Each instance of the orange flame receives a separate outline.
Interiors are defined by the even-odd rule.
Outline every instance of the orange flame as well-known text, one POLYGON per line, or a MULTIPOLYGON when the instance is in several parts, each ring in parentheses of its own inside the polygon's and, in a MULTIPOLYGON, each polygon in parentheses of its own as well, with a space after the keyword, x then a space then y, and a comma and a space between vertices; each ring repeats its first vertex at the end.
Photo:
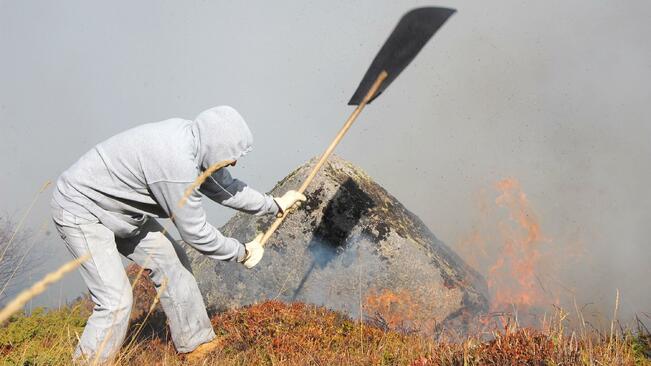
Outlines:
POLYGON ((502 239, 501 254, 489 269, 487 278, 489 288, 493 296, 493 307, 501 307, 510 304, 531 306, 542 303, 545 298, 542 288, 537 282, 537 273, 541 257, 539 247, 547 241, 542 235, 539 222, 530 206, 526 194, 521 190, 519 182, 511 177, 498 182, 496 186, 500 193, 495 202, 498 207, 506 208, 509 213, 509 221, 500 221, 499 228, 502 239))
MULTIPOLYGON (((547 309, 549 304, 560 304, 548 283, 543 286, 542 278, 549 279, 561 266, 560 259, 567 263, 571 257, 577 257, 580 252, 572 253, 573 249, 580 249, 580 244, 554 248, 552 240, 543 235, 540 222, 518 180, 511 178, 499 180, 495 185, 498 195, 493 199, 487 199, 486 192, 481 191, 479 200, 480 222, 474 226, 470 234, 455 247, 457 251, 471 267, 476 269, 485 276, 491 300, 490 315, 480 318, 477 325, 486 329, 491 328, 493 324, 508 327, 515 324, 533 326, 538 324, 540 320, 537 316, 547 309)), ((371 290, 365 295, 364 312, 369 315, 379 314, 390 328, 416 329, 433 334, 437 325, 432 316, 434 309, 417 300, 425 298, 432 299, 439 295, 432 293, 424 293, 398 289, 393 291, 387 290, 371 290)))
POLYGON ((372 318, 382 317, 381 319, 389 329, 400 329, 410 331, 417 331, 426 334, 434 334, 437 327, 437 318, 433 316, 435 309, 437 303, 430 300, 435 297, 430 289, 423 288, 416 291, 405 289, 398 289, 394 290, 386 289, 370 289, 365 295, 363 306, 364 311, 366 315, 372 318))
POLYGON ((552 257, 553 250, 552 241, 543 235, 540 222, 518 180, 510 177, 499 181, 494 185, 499 195, 493 200, 487 199, 486 192, 481 191, 479 206, 481 220, 473 229, 468 237, 458 243, 457 249, 466 262, 483 273, 486 278, 491 299, 491 311, 496 312, 517 310, 544 309, 548 303, 558 303, 543 285, 540 277, 549 275, 557 268, 559 256, 552 257))

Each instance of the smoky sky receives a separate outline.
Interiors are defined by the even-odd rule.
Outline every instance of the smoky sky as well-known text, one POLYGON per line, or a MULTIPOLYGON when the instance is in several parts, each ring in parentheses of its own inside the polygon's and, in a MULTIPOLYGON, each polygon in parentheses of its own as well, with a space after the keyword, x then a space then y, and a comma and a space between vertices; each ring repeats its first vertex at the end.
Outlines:
MULTIPOLYGON (((193 118, 204 109, 224 104, 238 108, 254 132, 255 148, 231 173, 265 192, 290 171, 324 149, 352 109, 346 104, 375 54, 403 13, 416 6, 435 5, 454 7, 458 11, 387 91, 366 109, 336 152, 359 166, 421 218, 439 238, 454 248, 478 219, 476 195, 507 176, 518 179, 539 219, 545 235, 560 245, 581 242, 588 254, 562 280, 583 302, 612 303, 616 288, 622 292, 622 309, 628 312, 651 311, 650 271, 651 205, 651 130, 649 112, 651 69, 651 4, 647 1, 447 1, 360 1, 239 1, 140 1, 88 2, 0 1, 0 116, 1 212, 18 220, 44 181, 53 180, 94 144, 132 126, 173 117, 193 118)), ((28 227, 39 229, 34 251, 48 255, 34 265, 33 278, 68 261, 68 255, 48 220, 49 190, 41 196, 26 222, 28 227)), ((53 305, 82 292, 82 283, 75 273, 35 302, 53 305)), ((231 210, 206 202, 211 222, 219 227, 232 215, 231 210)))

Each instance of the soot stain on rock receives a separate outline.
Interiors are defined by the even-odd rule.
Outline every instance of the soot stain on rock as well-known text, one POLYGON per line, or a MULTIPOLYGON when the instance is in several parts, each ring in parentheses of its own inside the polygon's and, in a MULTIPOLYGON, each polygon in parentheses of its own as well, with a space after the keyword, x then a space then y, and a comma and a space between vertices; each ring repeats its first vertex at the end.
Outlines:
POLYGON ((315 189, 310 193, 306 195, 306 201, 303 207, 303 211, 304 209, 308 215, 312 214, 314 210, 318 209, 320 207, 323 200, 322 198, 324 189, 323 186, 319 186, 319 187, 315 189))
POLYGON ((389 234, 391 230, 388 224, 384 222, 379 221, 372 227, 368 226, 363 229, 363 233, 371 239, 376 244, 387 239, 389 234))
MULTIPOLYGON (((326 267, 338 256, 343 252, 354 228, 358 226, 360 221, 375 204, 373 200, 366 194, 352 178, 347 178, 342 184, 338 186, 337 190, 327 203, 320 215, 320 223, 316 223, 318 215, 312 215, 316 218, 309 224, 309 228, 314 228, 312 232, 312 239, 308 245, 308 249, 312 258, 311 264, 299 282, 292 296, 293 301, 302 293, 305 284, 309 279, 315 268, 322 269, 326 267)), ((316 196, 322 196, 318 188, 312 195, 316 196)), ((324 201, 320 200, 318 206, 312 206, 313 202, 307 203, 311 207, 319 207, 324 201)), ((349 266, 353 260, 348 260, 343 266, 349 266)))
POLYGON ((320 223, 316 227, 313 233, 313 238, 308 247, 315 258, 319 257, 327 263, 334 256, 342 252, 352 231, 368 211, 375 206, 374 202, 358 185, 353 179, 348 178, 338 188, 323 210, 320 223))

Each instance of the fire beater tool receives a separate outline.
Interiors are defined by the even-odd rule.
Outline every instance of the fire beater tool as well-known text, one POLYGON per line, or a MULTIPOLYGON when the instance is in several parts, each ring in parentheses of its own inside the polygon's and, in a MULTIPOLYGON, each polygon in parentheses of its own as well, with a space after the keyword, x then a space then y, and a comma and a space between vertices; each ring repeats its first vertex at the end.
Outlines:
MULTIPOLYGON (((322 155, 298 191, 304 193, 307 188, 323 165, 366 105, 370 103, 382 93, 408 65, 433 35, 447 20, 455 11, 454 9, 435 7, 424 7, 411 10, 403 16, 374 59, 348 104, 357 106, 333 140, 322 155)), ((261 240, 263 246, 284 220, 289 212, 285 212, 282 216, 278 217, 266 232, 261 240)))

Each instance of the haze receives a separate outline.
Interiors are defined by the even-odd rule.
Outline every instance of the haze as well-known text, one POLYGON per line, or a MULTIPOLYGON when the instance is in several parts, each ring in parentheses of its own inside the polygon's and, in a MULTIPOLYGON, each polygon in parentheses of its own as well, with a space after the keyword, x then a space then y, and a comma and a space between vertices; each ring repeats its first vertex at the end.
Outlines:
MULTIPOLYGON (((518 179, 539 219, 545 236, 560 246, 582 243, 585 255, 572 270, 558 275, 583 303, 612 304, 616 289, 621 289, 621 307, 628 314, 651 310, 650 272, 651 202, 651 128, 649 117, 651 66, 651 3, 647 1, 458 1, 446 2, 369 1, 126 2, 64 2, 0 1, 0 163, 2 167, 0 211, 18 220, 44 181, 53 180, 94 144, 137 124, 175 117, 193 118, 204 109, 223 104, 234 106, 247 120, 255 136, 255 150, 239 163, 233 174, 262 190, 268 190, 292 169, 323 150, 352 109, 345 105, 377 51, 404 12, 420 5, 450 6, 459 10, 388 90, 364 112, 336 152, 358 165, 423 220, 438 237, 453 248, 467 237, 480 217, 476 195, 483 190, 495 198, 494 183, 508 176, 518 179)), ((36 233, 33 252, 41 258, 29 276, 34 279, 70 259, 49 221, 50 190, 41 195, 26 224, 36 233)), ((76 272, 34 302, 52 306, 80 294, 84 288, 76 272)), ((207 202, 210 220, 219 227, 233 214, 230 210, 207 202)))

